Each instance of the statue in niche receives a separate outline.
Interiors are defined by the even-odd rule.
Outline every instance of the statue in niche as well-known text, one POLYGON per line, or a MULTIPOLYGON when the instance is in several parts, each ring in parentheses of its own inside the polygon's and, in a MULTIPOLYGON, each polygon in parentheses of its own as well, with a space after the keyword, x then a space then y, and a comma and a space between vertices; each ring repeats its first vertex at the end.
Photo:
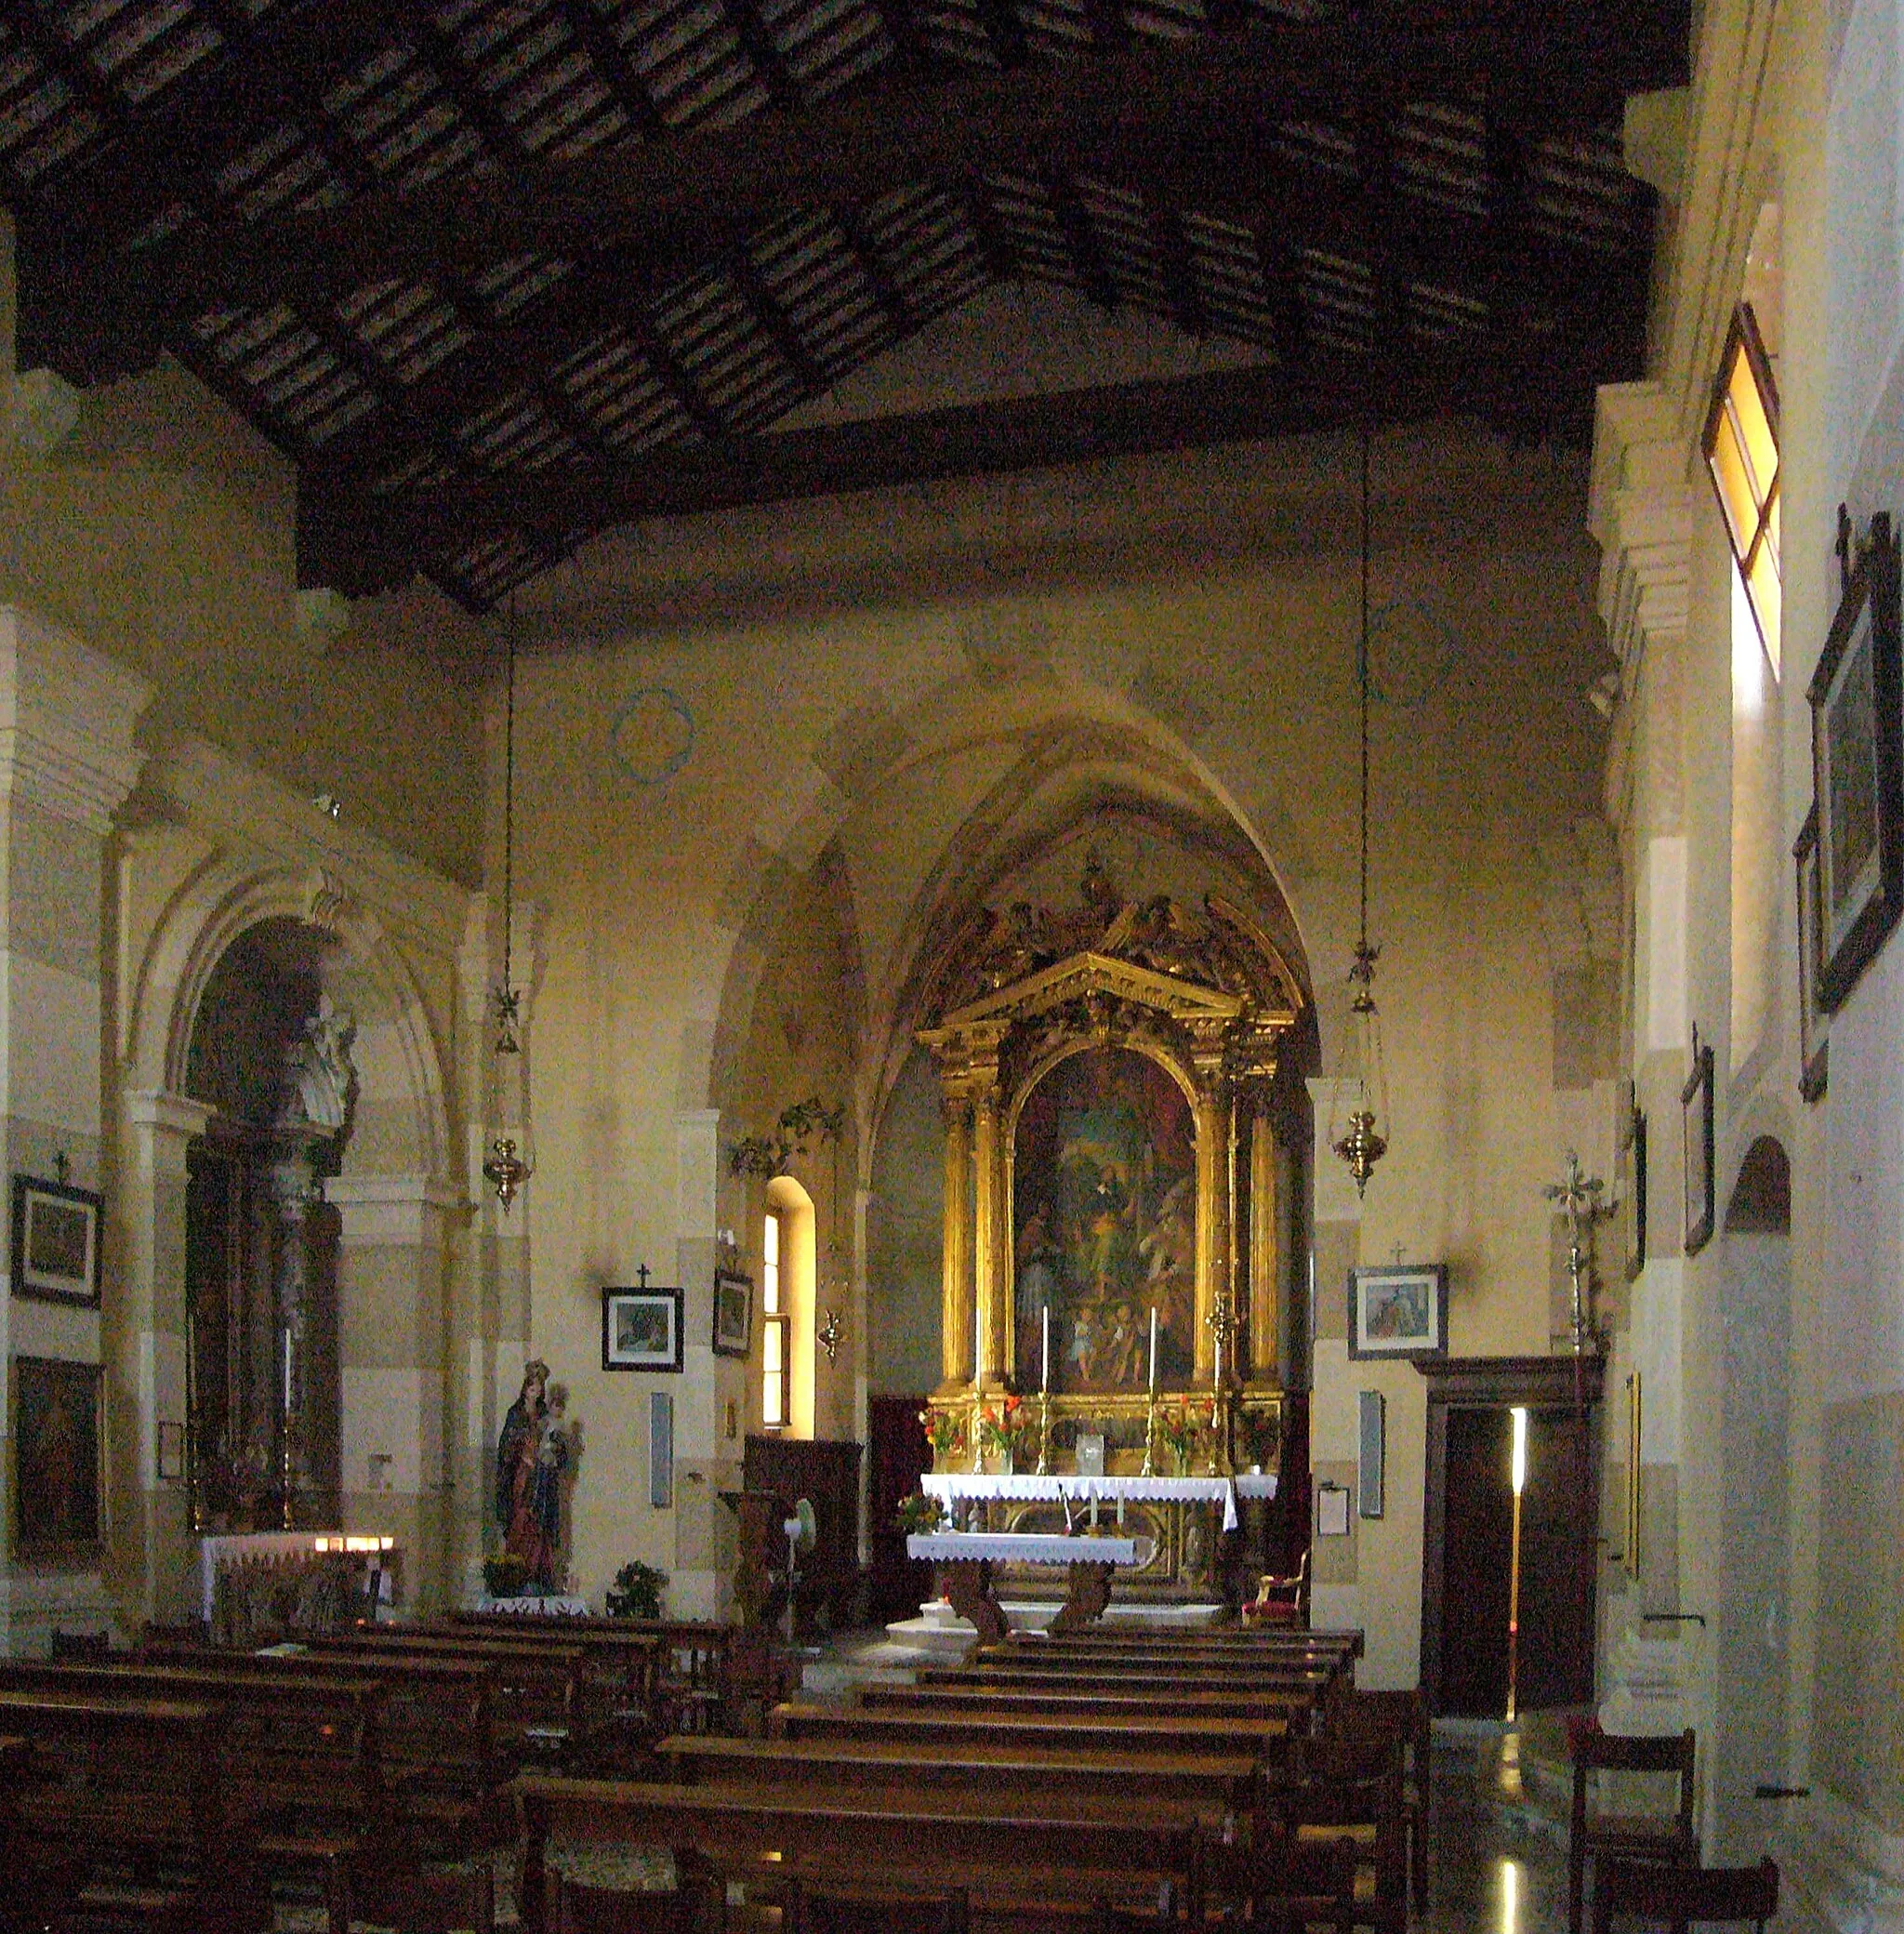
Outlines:
POLYGON ((274 1128, 281 1131, 311 1130, 324 1136, 336 1136, 345 1126, 356 1077, 349 1053, 355 1035, 355 1019, 336 1008, 328 995, 320 995, 317 1012, 304 1022, 301 1037, 285 1050, 281 1100, 274 1128))
POLYGON ((526 1362, 520 1395, 508 1411, 499 1437, 496 1457, 496 1511, 506 1550, 520 1558, 527 1570, 529 1591, 552 1593, 558 1586, 562 1476, 570 1461, 570 1440, 558 1398, 550 1393, 549 1366, 539 1358, 526 1362))

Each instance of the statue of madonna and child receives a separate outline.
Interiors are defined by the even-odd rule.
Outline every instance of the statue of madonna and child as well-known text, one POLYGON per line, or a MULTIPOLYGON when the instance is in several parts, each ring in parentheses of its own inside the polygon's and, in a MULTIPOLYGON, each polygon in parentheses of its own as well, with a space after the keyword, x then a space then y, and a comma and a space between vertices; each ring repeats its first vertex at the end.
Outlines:
POLYGON ((538 1358, 526 1363, 520 1394, 506 1414, 497 1443, 495 1507, 505 1551, 519 1559, 526 1571, 525 1591, 544 1595, 559 1590, 562 1476, 571 1462, 572 1446, 558 1399, 550 1397, 549 1366, 538 1358))

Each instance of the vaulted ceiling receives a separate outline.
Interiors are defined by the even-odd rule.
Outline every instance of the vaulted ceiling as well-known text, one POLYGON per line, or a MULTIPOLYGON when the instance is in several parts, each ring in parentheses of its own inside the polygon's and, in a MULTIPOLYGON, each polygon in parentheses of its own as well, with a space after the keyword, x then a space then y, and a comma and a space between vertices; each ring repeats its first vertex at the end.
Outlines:
POLYGON ((476 612, 602 531, 643 517, 1348 424, 1466 413, 1522 437, 1584 438, 1596 384, 1640 374, 1654 226, 1653 196, 1620 163, 1625 97, 1686 80, 1686 0, 0 0, 0 187, 20 228, 20 361, 86 386, 177 356, 297 464, 299 580, 364 595, 424 575, 476 612), (985 287, 1014 276, 1069 286, 1104 310, 1147 312, 1251 353, 1218 372, 776 430, 775 425, 985 287))

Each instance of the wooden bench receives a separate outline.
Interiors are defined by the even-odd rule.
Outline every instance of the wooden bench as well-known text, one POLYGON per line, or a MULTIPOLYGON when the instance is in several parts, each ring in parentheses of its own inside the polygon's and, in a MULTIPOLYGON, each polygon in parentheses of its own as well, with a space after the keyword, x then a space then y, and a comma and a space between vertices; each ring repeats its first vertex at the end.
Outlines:
POLYGON ((223 1713, 215 1705, 189 1701, 98 1698, 71 1693, 0 1689, 0 1728, 28 1741, 24 1784, 14 1803, 20 1844, 10 1849, 7 1875, 14 1908, 33 1927, 74 1914, 108 1924, 138 1925, 155 1934, 257 1934, 271 1924, 271 1909, 249 1828, 228 1813, 224 1782, 223 1713))
POLYGON ((1161 1687, 1083 1689, 968 1685, 869 1686, 860 1689, 860 1703, 868 1708, 903 1709, 918 1713, 976 1713, 1114 1720, 1147 1715, 1183 1718, 1235 1715, 1240 1713, 1285 1714, 1295 1723, 1304 1723, 1315 1703, 1314 1694, 1301 1689, 1175 1692, 1161 1687))
POLYGON ((1122 1666, 1095 1664, 1075 1666, 977 1663, 960 1667, 921 1668, 915 1676, 919 1687, 974 1687, 983 1689, 1094 1691, 1159 1687, 1172 1693, 1208 1692, 1318 1696, 1335 1677, 1333 1669, 1299 1665, 1285 1669, 1122 1666))
POLYGON ((491 1636, 531 1645, 580 1648, 587 1657, 587 1670, 597 1703, 654 1716, 662 1643, 658 1635, 623 1620, 466 1614, 424 1621, 403 1631, 418 1636, 465 1641, 472 1637, 491 1636))
POLYGON ((155 1664, 196 1665, 231 1676, 257 1678, 316 1677, 377 1681, 386 1692, 381 1736, 384 1785, 401 1839, 416 1860, 462 1859, 493 1849, 514 1837, 516 1821, 504 1790, 515 1768, 497 1745, 493 1726, 491 1668, 476 1662, 394 1653, 299 1651, 296 1654, 213 1652, 201 1648, 150 1647, 136 1655, 155 1664))
POLYGON ((479 1663, 488 1667, 492 1680, 492 1720, 498 1739, 518 1761, 556 1762, 597 1723, 611 1720, 590 1675, 587 1654, 581 1647, 519 1639, 366 1628, 353 1633, 324 1636, 310 1641, 311 1649, 348 1657, 404 1657, 479 1663))
POLYGON ((979 1707, 969 1711, 840 1706, 795 1700, 775 1706, 768 1716, 769 1736, 794 1741, 825 1741, 1067 1749, 1113 1752, 1180 1744, 1208 1753, 1250 1755, 1259 1759, 1278 1756, 1291 1722, 1289 1712, 1224 1714, 1197 1716, 1128 1713, 1110 1719, 1033 1712, 1001 1713, 979 1707))
POLYGON ((237 1677, 199 1657, 191 1666, 162 1665, 130 1659, 88 1664, 0 1660, 0 1695, 72 1696, 100 1702, 182 1701, 216 1709, 220 1716, 221 1789, 226 1818, 245 1822, 267 1868, 313 1868, 321 1874, 332 1934, 349 1934, 351 1867, 360 1856, 381 1857, 389 1825, 381 1774, 380 1734, 383 1689, 369 1678, 237 1677))
POLYGON ((682 1784, 800 1787, 859 1791, 892 1789, 914 1793, 978 1792, 992 1786, 1038 1800, 1143 1796, 1186 1806, 1209 1813, 1248 1817, 1254 1808, 1258 1761, 1255 1754, 1164 1750, 1153 1744, 1119 1750, 1059 1743, 1000 1745, 952 1740, 871 1742, 844 1739, 747 1741, 676 1735, 660 1742, 656 1749, 670 1780, 682 1784))
POLYGON ((928 1892, 963 1886, 988 1917, 1048 1924, 1055 1916, 1086 1916, 1100 1899, 1187 1903, 1193 1922, 1201 1916, 1203 1822, 1193 1811, 1127 1796, 1112 1803, 1073 1799, 1039 1806, 1009 1794, 827 1794, 567 1780, 531 1774, 515 1782, 526 1823, 522 1902, 524 1927, 538 1934, 548 1927, 548 1850, 550 1838, 692 1848, 732 1874, 895 1883, 928 1892))

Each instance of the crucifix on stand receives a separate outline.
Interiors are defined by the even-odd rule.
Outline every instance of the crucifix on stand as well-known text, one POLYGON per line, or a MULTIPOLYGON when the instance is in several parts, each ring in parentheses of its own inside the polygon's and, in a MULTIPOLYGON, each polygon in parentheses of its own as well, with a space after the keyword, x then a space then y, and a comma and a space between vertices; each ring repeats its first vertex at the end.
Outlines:
POLYGON ((1567 1173, 1561 1182, 1546 1186, 1544 1196, 1558 1205, 1567 1221, 1569 1238, 1567 1268, 1571 1285, 1571 1320, 1574 1355, 1583 1355, 1595 1337, 1592 1318, 1592 1231, 1593 1223, 1606 1212, 1602 1178, 1583 1173, 1577 1152, 1570 1149, 1567 1155, 1567 1173))

